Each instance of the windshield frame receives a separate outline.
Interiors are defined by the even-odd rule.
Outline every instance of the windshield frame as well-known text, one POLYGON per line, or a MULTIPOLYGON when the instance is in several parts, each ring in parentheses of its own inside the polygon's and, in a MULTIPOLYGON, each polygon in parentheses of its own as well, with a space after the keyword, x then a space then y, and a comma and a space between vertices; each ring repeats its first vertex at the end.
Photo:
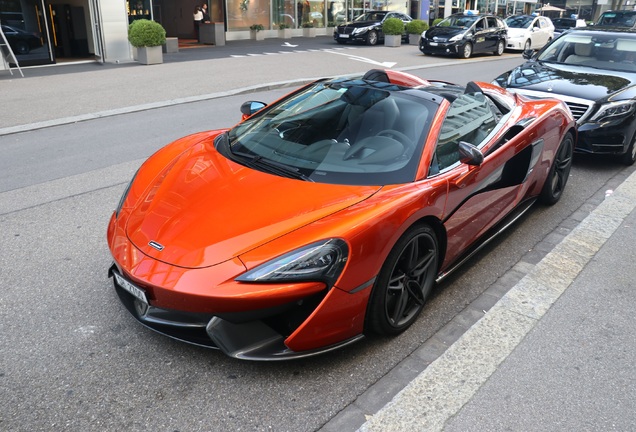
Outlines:
POLYGON ((254 169, 280 176, 280 170, 268 170, 264 162, 286 165, 299 175, 288 177, 323 183, 357 185, 403 184, 414 180, 419 166, 423 148, 431 128, 432 122, 442 99, 421 89, 415 89, 387 83, 374 82, 346 78, 313 83, 268 106, 228 131, 215 145, 220 153, 236 162, 254 169))

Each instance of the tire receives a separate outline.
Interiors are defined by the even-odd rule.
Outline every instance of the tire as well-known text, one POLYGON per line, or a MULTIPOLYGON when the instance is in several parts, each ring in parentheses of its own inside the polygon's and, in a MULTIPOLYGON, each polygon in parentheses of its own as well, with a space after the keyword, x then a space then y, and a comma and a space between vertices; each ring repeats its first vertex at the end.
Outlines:
POLYGON ((543 204, 552 205, 558 202, 562 195, 568 180, 572 163, 574 144, 574 140, 571 134, 568 132, 560 144, 539 197, 539 199, 543 204))
POLYGON ((437 238, 432 228, 424 224, 411 227, 397 242, 388 256, 375 282, 369 301, 365 323, 365 331, 381 335, 396 335, 407 329, 417 318, 423 307, 434 285, 438 270, 439 250, 437 238))
POLYGON ((366 44, 372 46, 377 44, 378 40, 377 32, 372 30, 373 31, 369 31, 366 40, 366 44))
POLYGON ((468 41, 461 49, 458 54, 458 57, 461 58, 467 59, 471 57, 472 53, 472 44, 468 41))
POLYGON ((532 49, 532 44, 530 39, 529 39, 525 42, 523 51, 526 51, 532 49))
POLYGON ((497 44, 497 46, 496 50, 492 53, 496 56, 501 56, 504 52, 505 48, 505 44, 503 40, 499 40, 497 44))
POLYGON ((636 160, 636 132, 634 136, 632 139, 631 143, 626 152, 621 156, 620 157, 620 162, 625 165, 630 166, 634 164, 636 160))

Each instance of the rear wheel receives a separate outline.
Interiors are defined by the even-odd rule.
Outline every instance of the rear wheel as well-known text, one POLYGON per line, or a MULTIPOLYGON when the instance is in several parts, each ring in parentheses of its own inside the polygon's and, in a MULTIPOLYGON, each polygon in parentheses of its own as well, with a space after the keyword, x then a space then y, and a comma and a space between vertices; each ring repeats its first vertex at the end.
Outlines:
POLYGON ((377 32, 373 31, 369 31, 367 36, 366 43, 367 45, 371 45, 372 46, 377 44, 378 40, 377 32))
POLYGON ((460 58, 462 58, 467 59, 471 57, 472 53, 472 44, 468 41, 460 50, 458 54, 460 58))
POLYGON ((505 44, 503 40, 500 40, 497 44, 496 50, 492 53, 497 56, 501 56, 503 53, 505 49, 505 44))
POLYGON ((574 139, 569 132, 562 141, 558 149, 538 200, 547 205, 552 205, 559 201, 562 195, 568 180, 572 163, 574 144, 574 139))
POLYGON ((439 254, 437 238, 432 228, 427 225, 416 225, 408 230, 398 241, 387 258, 376 280, 369 301, 365 326, 366 330, 383 335, 395 335, 403 331, 413 323, 423 308, 424 304, 434 285, 437 273, 439 254))

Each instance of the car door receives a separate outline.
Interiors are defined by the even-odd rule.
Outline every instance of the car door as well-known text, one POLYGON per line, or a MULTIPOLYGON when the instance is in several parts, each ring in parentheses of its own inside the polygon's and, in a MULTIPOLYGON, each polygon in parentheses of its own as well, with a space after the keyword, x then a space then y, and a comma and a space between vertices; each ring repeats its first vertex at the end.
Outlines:
POLYGON ((443 219, 447 234, 447 252, 442 268, 452 262, 478 238, 490 229, 515 207, 518 201, 525 173, 518 170, 520 164, 510 163, 519 156, 512 151, 502 152, 492 152, 486 155, 480 165, 470 165, 460 161, 459 141, 463 141, 481 147, 485 145, 497 127, 499 120, 493 110, 492 102, 481 92, 463 94, 453 101, 444 119, 431 166, 428 175, 445 177, 448 185, 448 192, 443 219))
POLYGON ((488 27, 486 19, 482 17, 478 20, 477 20, 473 26, 474 31, 473 40, 473 52, 483 52, 491 50, 491 48, 494 49, 494 46, 491 47, 490 44, 492 42, 489 38, 488 27))
POLYGON ((540 17, 537 17, 534 21, 532 25, 532 36, 531 34, 532 42, 532 48, 537 49, 542 48, 548 41, 549 35, 549 31, 548 27, 547 22, 540 17))

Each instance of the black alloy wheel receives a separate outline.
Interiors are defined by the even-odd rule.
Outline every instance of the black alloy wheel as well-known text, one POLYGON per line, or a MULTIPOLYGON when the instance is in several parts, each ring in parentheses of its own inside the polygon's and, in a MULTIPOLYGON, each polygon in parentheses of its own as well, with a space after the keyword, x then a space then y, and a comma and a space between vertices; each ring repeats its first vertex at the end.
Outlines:
POLYGON ((541 202, 548 205, 552 205, 559 201, 562 195, 568 180, 573 158, 574 140, 569 132, 561 142, 554 160, 550 169, 544 185, 539 197, 541 202))
POLYGON ((406 329, 414 322, 421 311, 434 285, 438 270, 439 252, 437 238, 432 228, 426 225, 416 225, 408 230, 398 241, 390 253, 379 274, 374 285, 368 305, 365 329, 381 335, 397 335, 406 329))
POLYGON ((366 40, 366 44, 372 46, 377 44, 378 40, 378 36, 376 31, 372 30, 368 32, 366 40))

